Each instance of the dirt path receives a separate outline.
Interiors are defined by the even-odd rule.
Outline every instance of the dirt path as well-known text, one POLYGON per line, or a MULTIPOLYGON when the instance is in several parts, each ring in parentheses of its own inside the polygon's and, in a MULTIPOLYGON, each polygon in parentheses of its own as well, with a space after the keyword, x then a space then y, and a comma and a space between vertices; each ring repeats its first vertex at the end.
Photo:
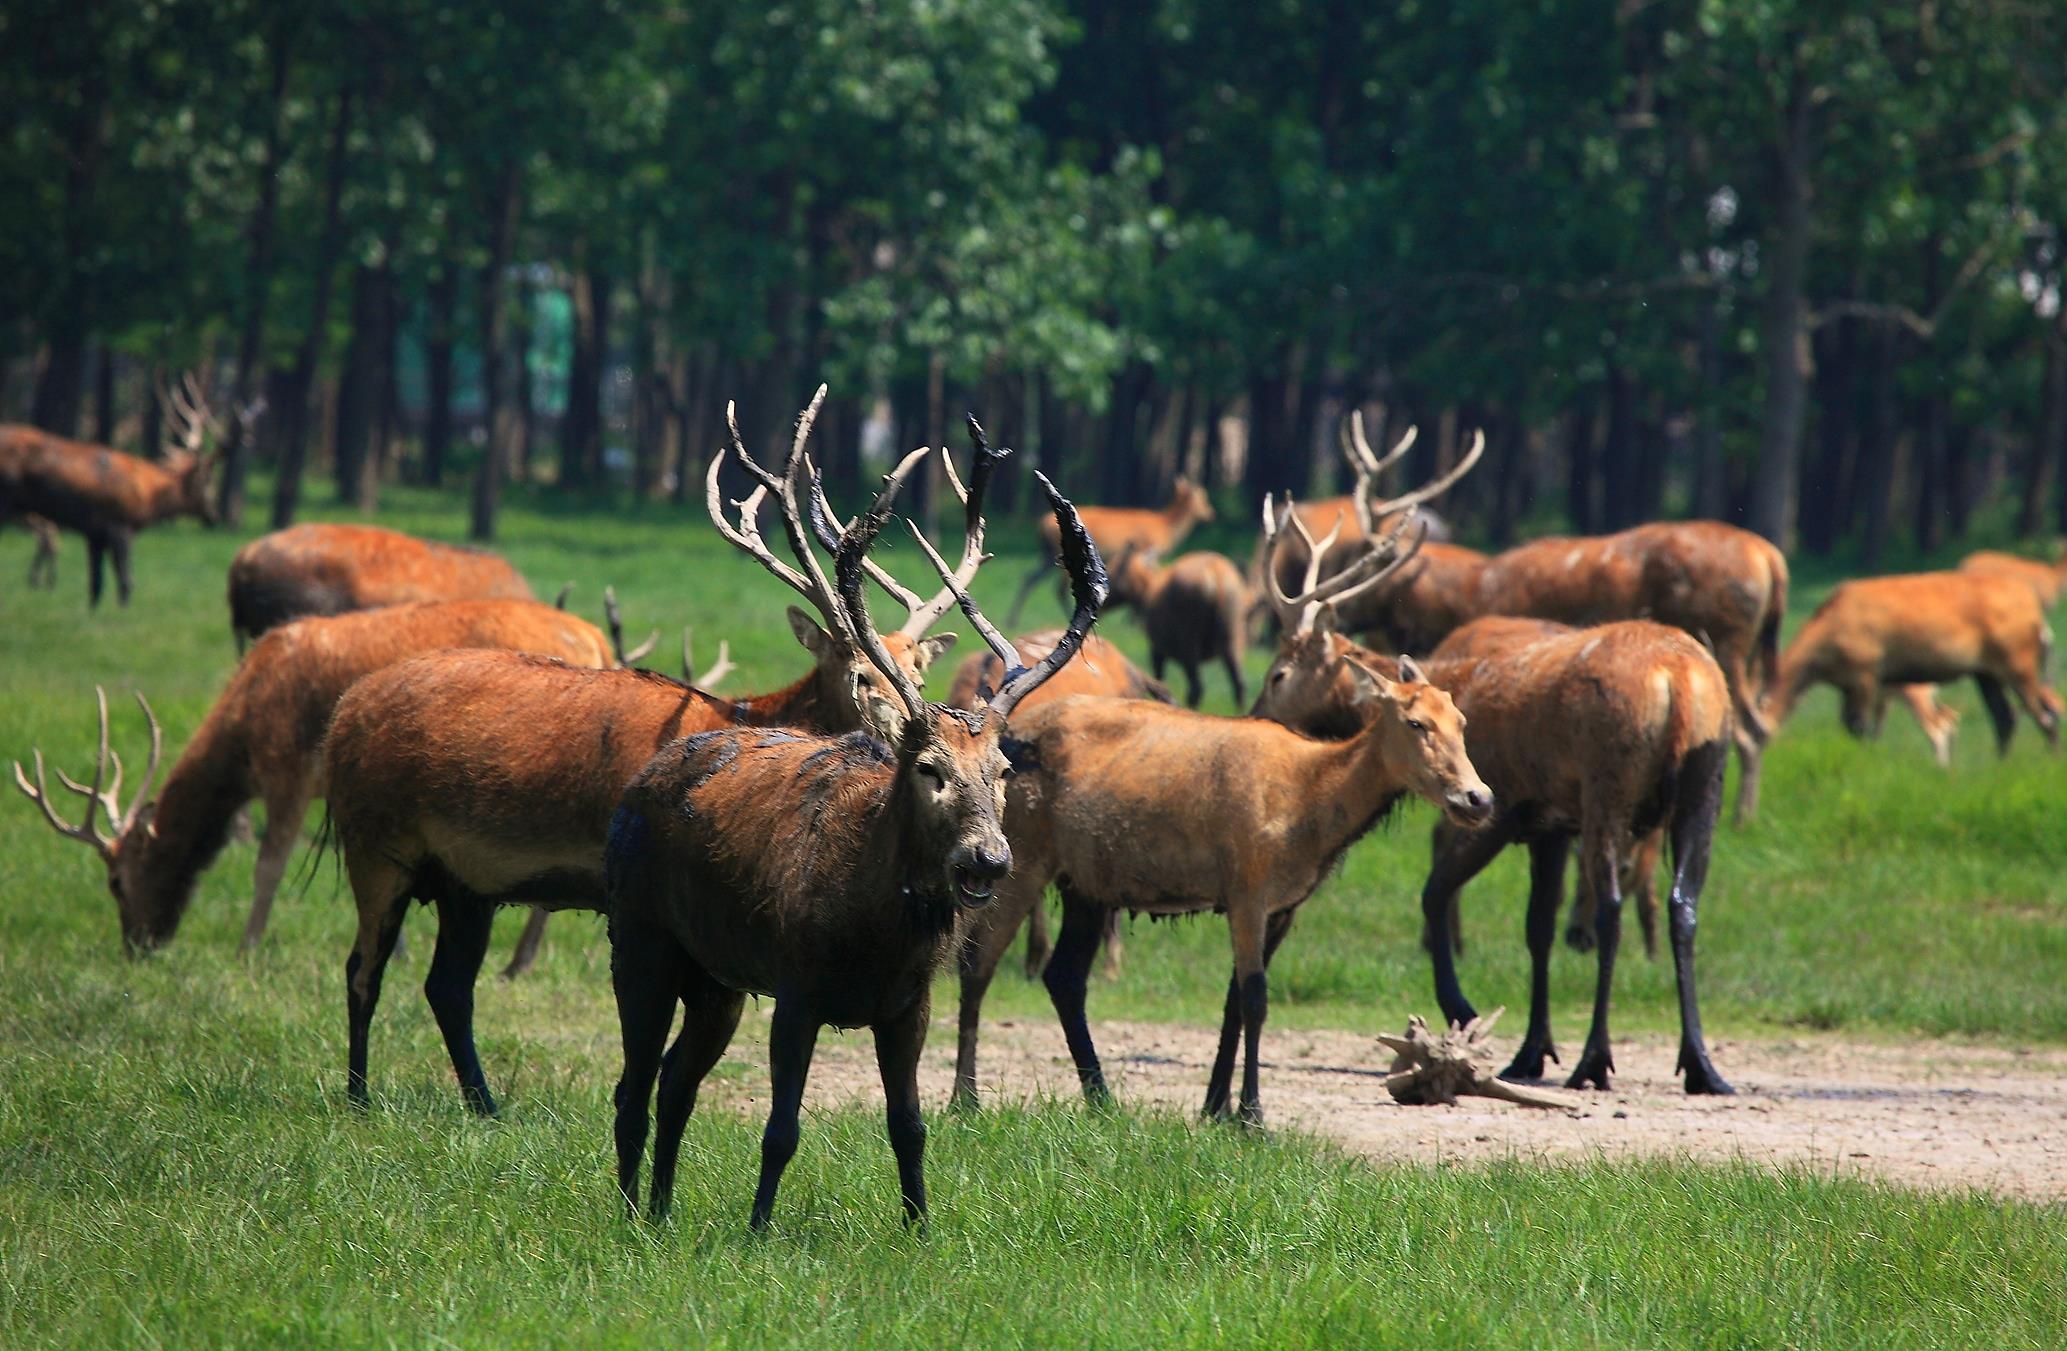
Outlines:
MULTIPOLYGON (((1826 1174, 1870 1176, 1918 1188, 1976 1188, 2037 1201, 2067 1201, 2067 1051, 2010 1049, 1935 1042, 1882 1045, 1819 1037, 1767 1042, 1713 1040, 1713 1058, 1739 1091, 1732 1098, 1687 1098, 1670 1072, 1677 1041, 1626 1039, 1616 1046, 1620 1073, 1613 1093, 1585 1093, 1576 1111, 1537 1111, 1472 1099, 1453 1107, 1398 1107, 1382 1088, 1386 1056, 1369 1037, 1343 1033, 1273 1030, 1265 1040, 1264 1101, 1271 1121, 1322 1134, 1374 1159, 1427 1163, 1667 1155, 1807 1168, 1826 1174)), ((1095 1028, 1108 1072, 1122 1098, 1195 1109, 1209 1070, 1215 1037, 1202 1027, 1100 1021, 1095 1028)), ((1043 1020, 1007 1020, 986 1028, 982 1067, 987 1100, 1076 1096, 1076 1081, 1056 1027, 1043 1020)), ((870 1038, 865 1033, 822 1037, 809 1100, 821 1104, 839 1096, 879 1101, 870 1038)), ((954 1028, 937 1022, 926 1056, 922 1079, 929 1105, 944 1101, 952 1080, 954 1028)), ((762 1048, 748 1046, 757 1021, 751 1011, 732 1054, 754 1068, 730 1090, 759 1096, 766 1064, 762 1048)))

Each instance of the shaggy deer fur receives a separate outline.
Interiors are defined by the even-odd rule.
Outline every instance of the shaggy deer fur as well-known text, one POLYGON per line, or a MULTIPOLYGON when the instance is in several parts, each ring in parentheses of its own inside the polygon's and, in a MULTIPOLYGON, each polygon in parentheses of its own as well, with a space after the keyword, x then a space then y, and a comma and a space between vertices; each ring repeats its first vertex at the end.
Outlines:
MULTIPOLYGON (((326 793, 322 744, 334 708, 347 687, 370 673, 420 654, 454 648, 501 648, 537 653, 591 668, 610 665, 610 653, 593 625, 536 602, 483 601, 414 605, 367 613, 300 621, 271 631, 247 654, 173 766, 155 802, 140 791, 127 811, 107 811, 111 835, 69 833, 97 849, 107 865, 109 889, 116 899, 124 942, 132 953, 154 949, 172 940, 190 900, 197 877, 223 847, 237 812, 255 796, 265 805, 266 824, 254 870, 254 897, 241 944, 247 951, 261 941, 275 895, 312 800, 326 793)), ((109 739, 103 700, 101 746, 109 739)), ((17 784, 31 792, 17 764, 17 784)))
POLYGON ((1991 717, 2000 751, 2006 754, 2016 725, 2008 694, 2013 693, 2056 750, 2060 740, 2061 697, 2043 682, 2053 636, 2039 601, 2027 579, 1994 570, 1966 570, 1860 579, 1841 584, 1796 634, 1781 660, 1775 712, 1783 720, 1811 685, 1830 683, 1842 694, 1844 726, 1856 737, 1878 733, 1885 689, 1891 685, 1937 684, 1972 676, 1991 717))
MULTIPOLYGON (((1215 520, 1215 511, 1204 487, 1182 476, 1174 484, 1170 501, 1161 509, 1086 506, 1077 509, 1079 517, 1103 556, 1117 559, 1129 546, 1152 554, 1167 555, 1189 534, 1193 526, 1215 520)), ((1048 561, 1060 559, 1060 542, 1052 521, 1044 518, 1040 526, 1043 562, 1026 575, 1008 616, 1007 625, 1016 625, 1028 595, 1051 573, 1048 561)))
MULTIPOLYGON (((861 555, 886 521, 901 472, 839 545, 836 570, 849 633, 877 662, 901 705, 900 729, 888 747, 862 734, 840 739, 733 731, 704 734, 664 750, 628 790, 613 827, 609 856, 614 982, 624 1034, 625 1072, 617 1091, 616 1137, 621 1194, 634 1210, 655 1077, 659 1078, 659 1124, 649 1211, 658 1218, 668 1209, 679 1142, 701 1080, 730 1041, 746 992, 775 998, 770 1048, 773 1093, 750 1223, 758 1230, 768 1224, 779 1181, 798 1144, 798 1113, 818 1030, 824 1025, 873 1029, 906 1219, 922 1223, 926 1209, 917 1068, 929 1018, 931 977, 958 935, 960 915, 985 905, 1014 862, 1002 828, 1005 721, 1020 700, 1071 659, 1103 601, 1107 582, 1098 555, 1067 502, 1041 477, 1053 507, 1077 608, 1063 638, 1030 669, 989 626, 943 561, 925 546, 977 629, 1012 668, 1000 690, 975 714, 929 705, 876 638, 862 595, 861 555), (677 1003, 684 1007, 684 1030, 664 1058, 661 1054, 677 1003)), ((981 539, 980 502, 992 457, 982 456, 969 496, 968 538, 981 539)))
POLYGON ((476 549, 427 541, 393 530, 366 525, 302 524, 264 535, 241 547, 229 568, 228 596, 233 630, 241 646, 283 622, 310 615, 328 615, 412 602, 473 599, 531 600, 534 594, 521 575, 501 557, 476 549))
POLYGON ((1113 601, 1131 606, 1138 615, 1149 640, 1152 667, 1159 681, 1172 660, 1185 672, 1187 705, 1196 708, 1204 695, 1198 668, 1216 660, 1227 671, 1237 705, 1246 701, 1246 688, 1241 665, 1250 595, 1239 566, 1220 554, 1202 551, 1183 554, 1166 567, 1158 565, 1152 555, 1131 546, 1121 554, 1111 573, 1113 601))
MULTIPOLYGON (((773 557, 757 524, 769 491, 764 482, 729 521, 717 487, 724 454, 714 458, 707 482, 707 508, 724 537, 810 600, 830 626, 824 629, 797 606, 788 610, 792 632, 816 660, 812 670, 783 690, 728 700, 643 670, 590 671, 508 654, 443 653, 399 665, 361 681, 339 704, 328 746, 331 815, 358 909, 358 933, 347 967, 351 1096, 366 1101, 367 1040, 385 966, 410 897, 437 904, 438 943, 425 987, 469 1106, 488 1114, 495 1108, 473 1047, 473 992, 495 906, 508 903, 597 910, 604 908, 603 855, 612 813, 624 788, 662 746, 685 735, 737 726, 788 727, 838 734, 896 721, 878 664, 843 635, 840 604, 805 560, 812 547, 812 504, 782 499, 785 531, 799 568, 773 557)), ((956 602, 949 589, 926 601, 899 588, 912 612, 903 629, 882 639, 892 661, 915 683, 954 636, 920 636, 956 602)), ((735 429, 729 453, 765 476, 746 454, 735 429)), ((974 575, 981 539, 960 575, 974 575)))

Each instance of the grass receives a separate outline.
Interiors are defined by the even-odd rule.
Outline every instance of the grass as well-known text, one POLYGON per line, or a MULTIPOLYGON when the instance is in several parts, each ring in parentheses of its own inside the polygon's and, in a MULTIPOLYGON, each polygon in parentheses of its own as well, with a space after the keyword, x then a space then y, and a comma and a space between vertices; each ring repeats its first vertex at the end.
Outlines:
MULTIPOLYGON (((618 1220, 608 1173, 608 1090, 618 1068, 600 924, 563 916, 534 977, 482 985, 480 1023, 488 1074, 511 1108, 500 1124, 463 1119, 418 984, 429 926, 397 968, 375 1028, 376 1110, 361 1118, 342 1106, 343 968, 351 908, 328 866, 282 899, 264 952, 236 957, 252 851, 235 845, 207 876, 177 943, 148 963, 123 960, 99 863, 11 796, 0 808, 0 1153, 0 1345, 521 1340, 642 1341, 672 1333, 713 1345, 1389 1343, 1423 1345, 2061 1344, 2067 1243, 2058 1212, 1971 1198, 1930 1199, 1812 1177, 1674 1165, 1370 1169, 1293 1135, 1254 1140, 1149 1113, 1086 1114, 1071 1103, 933 1121, 934 1231, 922 1241, 897 1226, 890 1159, 872 1110, 812 1111, 768 1240, 744 1235, 765 1059, 743 1043, 717 1074, 721 1103, 691 1126, 674 1225, 657 1232, 618 1220)), ((1764 819, 1721 836, 1702 926, 1702 990, 1712 1032, 1736 1037, 1803 1025, 1883 1038, 1915 1032, 2051 1043, 2067 1040, 2067 843, 2057 825, 2063 770, 2028 729, 2000 764, 1964 691, 1969 718, 1954 771, 1942 775, 1899 712, 1877 746, 1843 737, 1829 695, 1816 696, 1769 756, 1764 819)), ((237 539, 181 526, 141 540, 137 602, 86 613, 80 549, 68 542, 56 594, 14 589, 27 541, 0 549, 0 757, 38 745, 65 767, 91 756, 93 683, 148 692, 178 747, 233 665, 220 579, 237 539)), ((575 607, 594 617, 611 581, 635 630, 694 623, 704 660, 728 637, 745 691, 792 679, 802 660, 777 613, 789 595, 684 515, 657 508, 611 515, 537 510, 517 502, 501 543, 544 595, 576 577, 575 607)), ((1431 814, 1418 807, 1358 848, 1310 905, 1273 970, 1273 1027, 1393 1028, 1432 1005, 1415 904, 1431 814)), ((1212 918, 1133 929, 1125 978, 1094 990, 1092 1016, 1206 1022, 1219 1010, 1228 957, 1224 924, 1212 918)), ((1520 859, 1507 859, 1471 890, 1463 981, 1481 1007, 1524 999, 1520 859)), ((1619 972, 1617 1022, 1625 1030, 1672 1027, 1670 965, 1631 960, 1619 972)), ((457 503, 402 493, 382 520, 451 539, 463 523, 457 503)), ((1554 973, 1564 1036, 1579 1035, 1591 959, 1561 952, 1554 973)), ((1001 609, 1030 560, 1025 533, 1000 531, 1006 548, 979 587, 1001 609)), ((991 1012, 1049 1018, 1039 987, 1007 974, 993 988, 991 1012)), ((117 745, 137 747, 134 708, 118 713, 117 745)), ((1119 618, 1105 632, 1139 655, 1139 631, 1119 618)), ((908 575, 919 561, 908 543, 886 557, 908 575)), ((1024 628, 1059 614, 1043 594, 1024 628)))

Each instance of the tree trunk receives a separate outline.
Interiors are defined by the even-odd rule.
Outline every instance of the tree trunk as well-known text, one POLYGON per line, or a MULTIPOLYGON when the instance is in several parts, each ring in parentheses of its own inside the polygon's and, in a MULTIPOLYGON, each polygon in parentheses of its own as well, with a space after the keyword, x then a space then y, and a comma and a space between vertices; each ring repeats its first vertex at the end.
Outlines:
POLYGON ((1593 442, 1595 414, 1594 397, 1587 391, 1568 412, 1566 424, 1567 492, 1567 512, 1572 530, 1580 535, 1598 532, 1601 516, 1595 504, 1594 479, 1595 452, 1593 442))
POLYGON ((1720 292, 1712 288, 1703 294, 1699 303, 1697 354, 1699 397, 1694 428, 1694 477, 1691 507, 1694 518, 1721 520, 1727 513, 1727 483, 1721 428, 1724 370, 1723 333, 1720 292))
POLYGON ((458 275, 456 266, 449 260, 440 262, 428 288, 429 316, 426 348, 427 400, 424 435, 422 477, 429 486, 441 488, 453 438, 454 354, 456 336, 458 275))
POLYGON ((1879 566, 1891 537, 1896 507, 1896 443, 1899 393, 1898 378, 1901 338, 1892 325, 1876 325, 1871 352, 1872 378, 1866 425, 1859 454, 1858 491, 1863 528, 1862 561, 1869 570, 1879 566))
POLYGON ((1600 530, 1615 531, 1635 523, 1640 508, 1637 457, 1639 453, 1635 387, 1625 368, 1618 361, 1610 360, 1607 370, 1607 423, 1601 452, 1602 480, 1600 530))
POLYGON ((515 478, 522 482, 531 480, 536 418, 532 375, 535 317, 534 289, 530 277, 520 269, 514 300, 514 321, 512 327, 511 379, 514 421, 513 461, 515 478))
POLYGON ((2039 332, 2043 363, 2042 400, 2039 424, 2027 452, 2023 487, 2019 495, 2016 529, 2020 539, 2035 536, 2042 527, 2043 514, 2055 459, 2067 453, 2067 349, 2054 320, 2042 321, 2039 332))
POLYGON ((293 12, 283 8, 277 12, 268 36, 270 60, 270 100, 265 149, 259 172, 258 201, 250 221, 237 363, 233 377, 227 439, 221 465, 220 514, 226 526, 241 526, 246 496, 245 482, 251 451, 246 423, 241 413, 250 402, 257 386, 264 326, 273 272, 279 180, 285 149, 285 116, 292 50, 293 12))
POLYGON ((352 504, 360 499, 367 462, 375 456, 374 443, 378 428, 382 373, 387 362, 381 346, 385 337, 389 267, 385 257, 378 263, 360 263, 354 271, 351 333, 344 358, 335 428, 335 481, 337 501, 352 504))
POLYGON ((349 85, 339 92, 327 160, 324 211, 314 273, 314 299, 309 325, 298 350, 291 380, 278 415, 282 440, 272 513, 272 527, 277 530, 292 524, 297 511, 311 425, 309 401, 327 341, 333 279, 343 242, 342 198, 348 167, 349 136, 355 94, 349 85))
POLYGON ((1792 81, 1780 140, 1773 148, 1775 227, 1764 256, 1769 278, 1763 339, 1766 368, 1766 389, 1759 464, 1752 497, 1751 527, 1784 550, 1791 547, 1795 528, 1800 447, 1806 404, 1810 360, 1805 292, 1812 220, 1810 179, 1812 102, 1805 77, 1798 73, 1792 81))
POLYGON ((1857 422, 1852 391, 1852 359, 1856 325, 1847 319, 1819 330, 1814 340, 1817 351, 1814 386, 1817 397, 1817 437, 1815 454, 1804 461, 1798 493, 1801 548, 1805 553, 1826 557, 1834 548, 1850 507, 1847 485, 1849 481, 1850 443, 1857 422))
POLYGON ((480 271, 477 315, 484 422, 488 434, 475 480, 469 533, 472 540, 493 541, 511 441, 510 410, 502 388, 506 317, 502 291, 514 232, 519 184, 519 165, 513 158, 497 170, 486 211, 489 226, 488 255, 480 271))
POLYGON ((95 372, 93 442, 103 445, 114 445, 116 420, 116 383, 115 376, 116 356, 112 349, 104 343, 98 348, 98 360, 95 372))
POLYGON ((106 143, 108 84, 102 53, 95 52, 88 58, 66 132, 64 197, 61 224, 65 271, 55 308, 47 322, 48 357, 34 396, 32 422, 66 438, 77 433, 85 382, 88 344, 96 279, 91 266, 95 195, 106 143))

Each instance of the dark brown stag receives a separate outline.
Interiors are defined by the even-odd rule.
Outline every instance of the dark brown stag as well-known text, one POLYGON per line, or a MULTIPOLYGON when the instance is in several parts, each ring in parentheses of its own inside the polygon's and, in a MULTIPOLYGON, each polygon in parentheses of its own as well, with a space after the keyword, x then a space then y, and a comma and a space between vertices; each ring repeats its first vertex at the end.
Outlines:
POLYGON ((1250 595, 1239 566, 1220 554, 1204 551, 1188 552, 1164 567, 1148 552, 1131 546, 1123 551, 1112 568, 1112 601, 1126 604, 1138 615, 1149 641, 1151 666, 1160 681, 1169 663, 1176 662, 1186 678, 1186 705, 1196 708, 1203 697, 1199 667, 1218 662, 1228 674, 1236 704, 1246 702, 1246 688, 1241 665, 1250 595))
MULTIPOLYGON (((898 700, 898 728, 886 743, 861 732, 841 739, 741 730, 702 733, 662 750, 629 788, 613 824, 609 853, 613 971, 626 1053, 615 1127, 620 1190, 633 1210, 656 1076, 660 1106, 649 1211, 656 1219, 667 1212, 680 1140, 702 1080, 730 1042, 746 993, 775 998, 770 1040, 772 1097, 750 1223, 767 1225, 783 1171, 797 1148, 799 1108, 820 1027, 868 1027, 873 1031, 906 1219, 922 1222, 926 1209, 917 1067, 928 1026, 932 975, 961 932, 961 914, 985 905, 1014 864, 1003 830, 1006 719, 1021 700, 1072 658, 1103 601, 1107 583, 1095 548, 1069 505, 1046 479, 1076 608, 1062 639, 1029 669, 985 621, 945 562, 918 536, 970 619, 1010 669, 1000 688, 974 713, 929 704, 878 639, 863 600, 863 555, 887 518, 901 474, 839 543, 835 570, 847 634, 871 658, 898 700), (662 1056, 677 1004, 684 1010, 683 1030, 662 1056)), ((972 480, 966 535, 978 542, 985 459, 972 480)))

